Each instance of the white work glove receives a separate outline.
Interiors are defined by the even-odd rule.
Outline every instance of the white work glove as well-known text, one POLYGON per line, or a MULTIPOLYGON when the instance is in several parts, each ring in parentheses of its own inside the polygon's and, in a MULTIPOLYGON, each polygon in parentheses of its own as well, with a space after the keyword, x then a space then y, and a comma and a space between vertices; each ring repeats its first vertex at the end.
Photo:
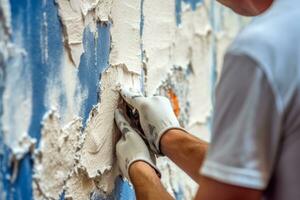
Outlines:
POLYGON ((118 127, 122 134, 122 136, 116 145, 116 153, 119 166, 124 178, 125 176, 130 182, 129 171, 130 165, 137 161, 143 161, 147 163, 156 170, 157 173, 160 178, 160 172, 156 166, 155 155, 149 151, 147 146, 144 141, 138 133, 133 129, 125 118, 121 111, 117 109, 115 112, 115 120, 118 127))
POLYGON ((179 129, 186 131, 181 128, 179 123, 175 115, 172 107, 170 101, 166 97, 160 96, 144 97, 141 93, 137 92, 133 92, 126 89, 122 88, 120 93, 123 98, 127 103, 138 111, 140 123, 146 137, 151 148, 156 154, 163 155, 160 149, 160 140, 164 133, 171 129, 179 129))

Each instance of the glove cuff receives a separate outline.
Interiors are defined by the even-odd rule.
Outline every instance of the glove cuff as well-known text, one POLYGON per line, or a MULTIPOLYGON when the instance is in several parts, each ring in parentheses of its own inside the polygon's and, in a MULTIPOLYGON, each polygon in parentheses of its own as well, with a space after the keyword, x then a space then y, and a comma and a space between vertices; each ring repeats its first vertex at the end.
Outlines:
POLYGON ((130 166, 134 163, 138 161, 142 161, 147 163, 149 165, 155 170, 157 175, 158 175, 159 178, 161 178, 161 173, 159 169, 158 170, 157 166, 153 163, 154 162, 146 158, 142 157, 138 157, 134 159, 129 162, 126 172, 126 175, 125 175, 128 180, 129 181, 131 182, 130 178, 129 173, 130 166))
POLYGON ((160 141, 163 135, 167 133, 168 131, 172 129, 173 130, 180 130, 188 134, 189 134, 188 131, 181 127, 167 127, 163 129, 162 130, 158 135, 158 137, 155 142, 155 149, 152 149, 157 155, 162 156, 166 156, 162 153, 160 145, 160 141))

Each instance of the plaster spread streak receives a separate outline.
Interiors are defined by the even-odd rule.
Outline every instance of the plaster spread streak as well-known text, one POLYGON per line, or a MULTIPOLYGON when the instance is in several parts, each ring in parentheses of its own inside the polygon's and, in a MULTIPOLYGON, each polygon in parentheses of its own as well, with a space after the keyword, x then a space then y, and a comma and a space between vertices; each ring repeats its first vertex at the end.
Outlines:
POLYGON ((111 31, 112 41, 112 49, 110 55, 110 63, 113 65, 117 65, 122 64, 126 66, 129 71, 137 74, 141 74, 141 64, 140 41, 140 32, 139 28, 140 24, 140 0, 130 0, 126 1, 122 0, 114 0, 112 8, 112 20, 113 22, 111 31))
MULTIPOLYGON (((209 0, 205 0, 195 7, 191 7, 191 1, 181 0, 55 0, 57 8, 49 1, 44 0, 39 4, 32 5, 28 2, 9 8, 9 0, 0 0, 0 53, 1 77, 0 90, 4 90, 2 103, 3 111, 1 121, 3 132, 3 141, 12 153, 13 173, 9 176, 11 183, 21 176, 20 183, 26 182, 30 174, 23 173, 18 175, 18 162, 28 151, 33 156, 34 166, 32 184, 34 199, 59 199, 62 193, 65 199, 81 200, 86 199, 107 199, 115 187, 115 180, 120 174, 115 155, 115 145, 117 138, 117 131, 114 121, 114 111, 122 102, 118 92, 120 86, 137 90, 143 88, 146 95, 160 94, 170 98, 174 110, 181 125, 202 139, 209 140, 208 123, 211 119, 212 107, 211 96, 214 89, 214 71, 220 72, 225 49, 240 28, 241 20, 209 0), (27 133, 31 126, 37 127, 42 123, 39 147, 34 147, 35 140, 27 133), (28 44, 33 33, 38 34, 39 44, 28 44), (58 10, 58 21, 49 11, 48 6, 58 10), (110 33, 110 37, 98 35, 104 26, 110 33), (42 58, 32 55, 36 47, 40 51, 42 58), (32 30, 37 22, 42 27, 39 31, 32 30), (107 59, 109 41, 111 45, 108 64, 107 59), (32 98, 32 94, 42 94, 44 97, 32 98), (11 18, 9 10, 21 12, 11 14, 17 18, 11 18), (36 86, 40 84, 43 91, 36 92, 36 86), (52 47, 61 48, 55 54, 52 47), (60 25, 63 33, 56 33, 60 25), (41 8, 42 12, 35 12, 35 8, 41 8), (176 24, 176 18, 180 17, 180 24, 176 24), (83 122, 80 116, 89 117, 83 122), (32 17, 30 13, 37 13, 37 17, 32 17), (38 118, 45 113, 43 121, 38 118), (52 19, 56 26, 52 29, 52 19), (37 79, 33 74, 41 74, 37 79), (51 62, 56 59, 61 62, 51 62), (41 62, 43 69, 40 73, 41 62), (9 27, 12 22, 14 28, 9 27), (83 50, 83 36, 85 44, 83 50), (84 109, 84 114, 80 113, 84 109)), ((157 164, 162 173, 162 182, 168 192, 178 199, 192 199, 197 188, 196 184, 167 158, 159 158, 157 164)), ((29 192, 17 183, 8 189, 13 193, 29 192)), ((32 131, 31 135, 39 136, 39 130, 32 131)), ((4 186, 0 182, 0 190, 7 190, 4 186)), ((4 163, 7 168, 10 174, 9 163, 4 163)), ((1 179, 5 179, 0 172, 1 179)))
POLYGON ((69 55, 71 60, 76 67, 79 67, 80 57, 83 51, 82 42, 82 38, 84 27, 84 23, 81 12, 79 5, 78 7, 78 2, 65 0, 56 0, 59 10, 59 14, 63 25, 64 31, 65 45, 66 47, 69 51, 69 55))
POLYGON ((161 81, 165 79, 168 73, 172 67, 171 56, 172 44, 174 40, 175 34, 176 23, 175 18, 175 0, 166 0, 162 1, 156 0, 144 0, 144 27, 142 39, 145 54, 147 74, 148 74, 146 86, 146 92, 150 95, 155 93, 161 81))
POLYGON ((68 124, 63 128, 61 128, 59 116, 54 112, 50 112, 45 118, 43 125, 42 134, 42 138, 39 151, 36 153, 35 166, 35 171, 33 187, 35 188, 35 198, 38 199, 50 198, 51 199, 58 199, 59 196, 63 191, 65 183, 68 179, 69 175, 73 170, 75 166, 75 154, 78 150, 82 125, 80 119, 75 119, 68 124))
MULTIPOLYGON (((125 66, 111 66, 103 74, 101 82, 101 103, 94 108, 90 115, 87 127, 85 130, 85 139, 81 154, 81 163, 86 169, 89 177, 93 177, 100 176, 107 171, 113 171, 117 166, 115 162, 114 150, 115 138, 114 110, 117 108, 119 100, 119 95, 116 89, 118 85, 122 85, 136 89, 139 89, 139 78, 138 76, 128 72, 125 66)), ((107 190, 111 190, 113 188, 106 188, 107 190)), ((114 181, 114 177, 110 181, 114 181)))

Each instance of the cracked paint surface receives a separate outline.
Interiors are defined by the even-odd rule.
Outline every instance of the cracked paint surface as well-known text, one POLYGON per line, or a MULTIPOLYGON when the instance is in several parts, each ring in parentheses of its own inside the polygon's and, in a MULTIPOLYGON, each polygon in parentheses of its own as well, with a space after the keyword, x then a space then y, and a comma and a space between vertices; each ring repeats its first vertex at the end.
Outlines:
MULTIPOLYGON (((141 91, 147 95, 158 94, 169 97, 181 125, 197 136, 209 141, 209 126, 212 108, 212 96, 225 49, 244 22, 229 11, 222 8, 210 0, 168 0, 164 1, 150 0, 43 0, 39 1, 27 0, 0 0, 0 162, 0 199, 135 199, 132 187, 125 181, 119 178, 120 173, 116 161, 114 147, 116 140, 116 128, 114 124, 113 111, 121 103, 117 88, 121 85, 141 91)), ((159 158, 158 165, 162 172, 162 181, 167 190, 177 199, 192 199, 197 188, 196 184, 167 158, 159 158)))

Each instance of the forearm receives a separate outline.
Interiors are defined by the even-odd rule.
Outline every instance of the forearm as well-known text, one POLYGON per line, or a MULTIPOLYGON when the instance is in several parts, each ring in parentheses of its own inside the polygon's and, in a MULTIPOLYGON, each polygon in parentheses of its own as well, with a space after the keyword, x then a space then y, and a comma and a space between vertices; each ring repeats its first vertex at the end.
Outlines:
POLYGON ((199 170, 202 164, 208 148, 208 143, 192 135, 176 129, 172 129, 163 135, 160 142, 160 146, 163 154, 167 156, 191 177, 195 182, 200 183, 200 175, 199 170))
POLYGON ((129 172, 130 178, 135 190, 136 198, 139 200, 147 200, 160 199, 169 200, 173 199, 170 194, 166 191, 161 182, 160 179, 153 168, 146 163, 142 161, 137 161, 130 166, 129 172))

